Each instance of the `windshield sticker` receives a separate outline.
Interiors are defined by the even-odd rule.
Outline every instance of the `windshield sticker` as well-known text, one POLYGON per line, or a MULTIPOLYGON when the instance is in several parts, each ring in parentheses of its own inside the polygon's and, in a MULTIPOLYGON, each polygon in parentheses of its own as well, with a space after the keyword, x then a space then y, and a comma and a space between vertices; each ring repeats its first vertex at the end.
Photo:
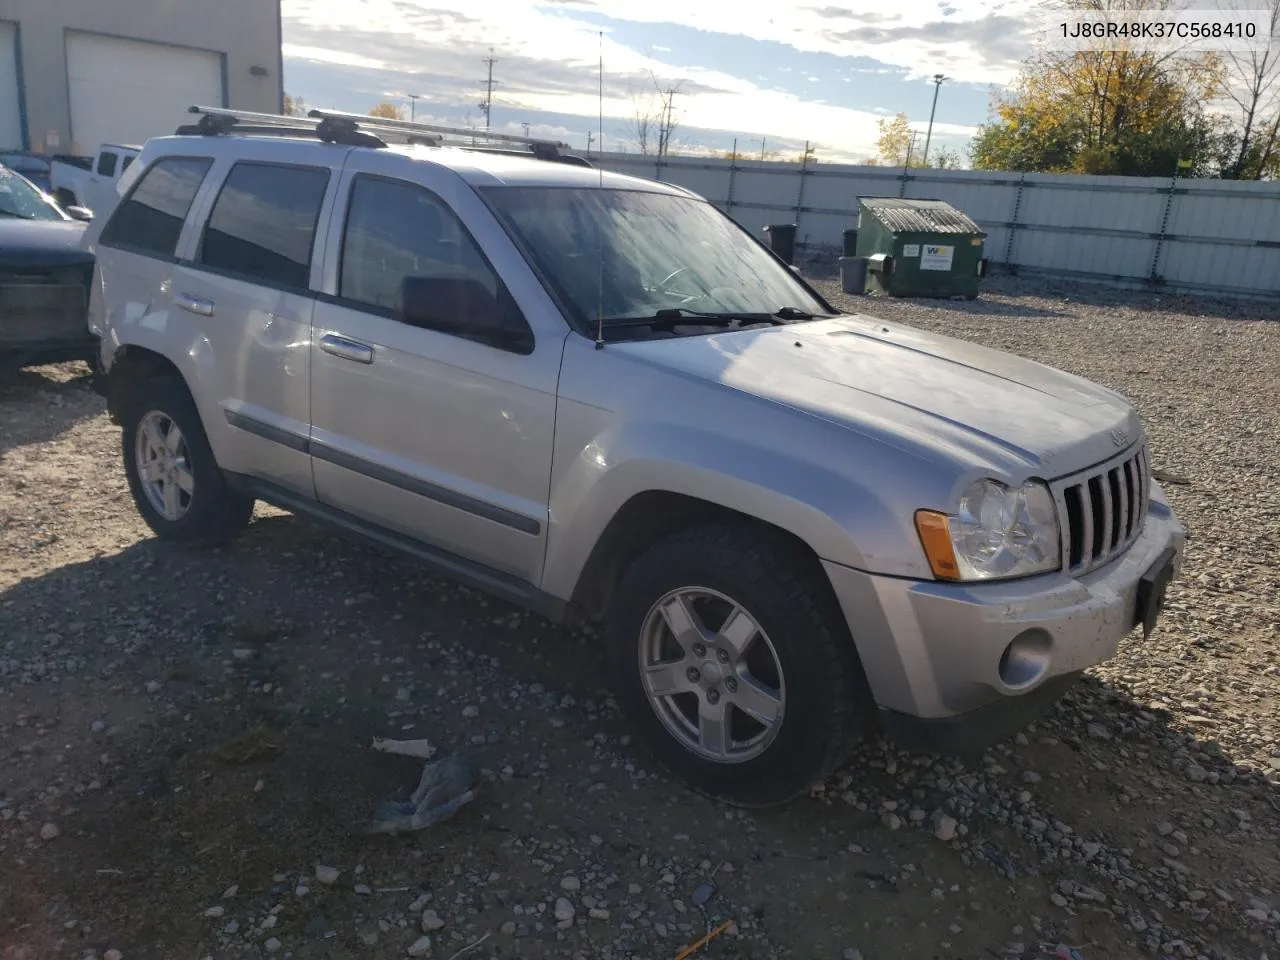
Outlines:
POLYGON ((920 244, 906 244, 903 249, 903 258, 912 258, 920 255, 920 244))
POLYGON ((946 271, 951 269, 954 251, 954 247, 949 245, 941 245, 925 244, 921 253, 920 270, 929 270, 946 271))

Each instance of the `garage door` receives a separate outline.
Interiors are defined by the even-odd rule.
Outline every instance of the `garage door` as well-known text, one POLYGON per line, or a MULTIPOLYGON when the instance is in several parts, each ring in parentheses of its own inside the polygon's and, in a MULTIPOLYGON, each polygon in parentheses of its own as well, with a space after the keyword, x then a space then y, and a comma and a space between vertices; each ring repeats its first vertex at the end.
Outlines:
POLYGON ((0 21, 0 149, 21 149, 23 145, 23 136, 19 98, 19 87, 17 66, 16 25, 10 22, 0 21))
POLYGON ((153 136, 172 134, 178 125, 187 121, 186 108, 194 104, 224 106, 222 54, 80 32, 67 32, 66 45, 73 146, 75 152, 84 155, 95 153, 102 142, 138 144, 153 136))

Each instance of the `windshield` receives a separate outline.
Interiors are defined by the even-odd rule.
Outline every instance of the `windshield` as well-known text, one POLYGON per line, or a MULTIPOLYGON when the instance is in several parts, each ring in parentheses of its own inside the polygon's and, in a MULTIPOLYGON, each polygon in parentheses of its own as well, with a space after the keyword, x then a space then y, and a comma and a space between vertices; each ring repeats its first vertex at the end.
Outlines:
POLYGON ((6 167, 0 166, 0 217, 14 217, 33 220, 63 220, 63 216, 40 191, 6 167))
POLYGON ((494 187, 483 190, 486 198, 523 245, 584 329, 590 329, 599 315, 606 327, 621 320, 655 316, 660 311, 679 307, 691 313, 725 315, 771 315, 783 307, 818 315, 828 311, 791 273, 737 225, 705 201, 653 192, 549 187, 494 187))

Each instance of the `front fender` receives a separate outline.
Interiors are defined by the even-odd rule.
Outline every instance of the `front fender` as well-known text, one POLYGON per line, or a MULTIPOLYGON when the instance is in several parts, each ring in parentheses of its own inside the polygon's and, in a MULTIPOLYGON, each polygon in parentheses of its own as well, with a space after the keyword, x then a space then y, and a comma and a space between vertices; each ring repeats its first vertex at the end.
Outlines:
POLYGON ((550 523, 542 589, 558 597, 569 599, 598 539, 616 513, 634 496, 648 492, 667 492, 704 500, 771 524, 798 536, 822 559, 858 569, 882 570, 888 567, 903 576, 932 577, 909 515, 891 506, 885 495, 822 463, 782 453, 746 439, 691 426, 666 423, 630 423, 613 426, 576 451, 558 450, 550 501, 550 523))

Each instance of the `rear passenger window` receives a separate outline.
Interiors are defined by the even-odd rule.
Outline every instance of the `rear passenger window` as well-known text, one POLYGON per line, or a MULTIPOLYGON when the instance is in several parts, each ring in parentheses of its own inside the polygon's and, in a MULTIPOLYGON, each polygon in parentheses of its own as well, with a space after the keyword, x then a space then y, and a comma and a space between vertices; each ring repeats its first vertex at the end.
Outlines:
POLYGON ((104 176, 111 177, 115 175, 117 160, 117 155, 105 151, 99 154, 97 172, 104 176))
POLYGON ((250 162, 235 163, 215 201, 203 238, 199 260, 205 266, 253 280, 294 289, 307 289, 317 222, 329 178, 329 170, 250 162))
POLYGON ((134 156, 126 156, 123 161, 121 169, 122 174, 128 170, 134 159, 134 156))
POLYGON ((108 247, 117 246, 145 254, 164 257, 174 256, 183 224, 196 194, 212 162, 209 158, 172 157, 160 160, 142 175, 133 191, 117 208, 104 227, 100 240, 101 244, 108 247))
POLYGON ((496 295, 499 280, 455 215, 432 193, 413 184, 363 175, 353 181, 344 235, 339 293, 342 298, 390 310, 397 305, 402 281, 406 276, 475 277, 496 295))

